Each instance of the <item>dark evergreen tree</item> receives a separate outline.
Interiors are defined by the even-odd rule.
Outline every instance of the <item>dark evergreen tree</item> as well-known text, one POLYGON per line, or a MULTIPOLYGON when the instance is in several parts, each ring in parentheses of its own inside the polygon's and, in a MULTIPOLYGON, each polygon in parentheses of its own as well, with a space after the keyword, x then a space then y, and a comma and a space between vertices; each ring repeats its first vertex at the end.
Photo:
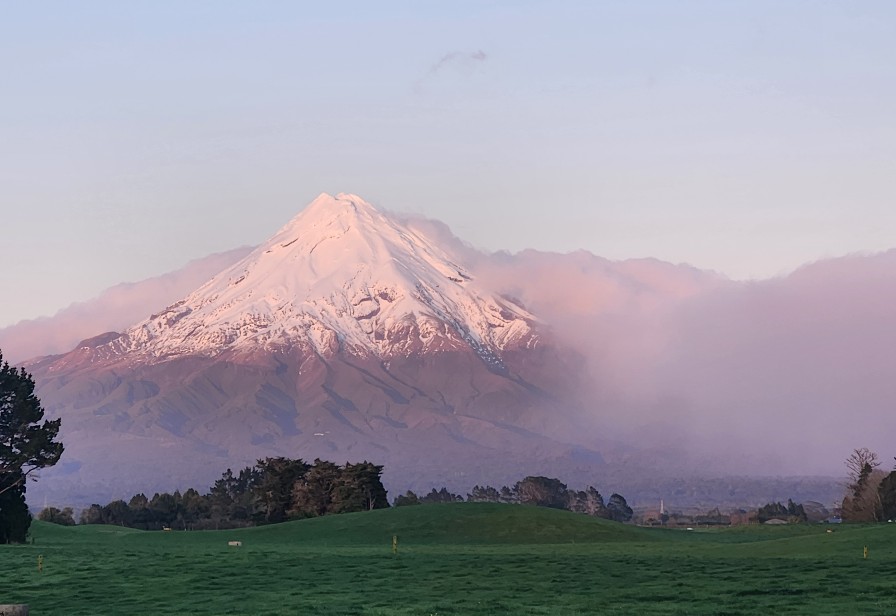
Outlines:
POLYGON ((116 500, 111 502, 102 508, 102 519, 104 524, 124 526, 131 526, 133 521, 133 517, 130 509, 127 503, 122 500, 116 500))
POLYGON ((177 503, 175 497, 169 493, 157 493, 150 499, 149 506, 150 524, 152 529, 171 528, 177 518, 177 503))
POLYGON ((413 491, 409 490, 404 495, 400 495, 395 498, 393 502, 393 506, 397 507, 404 506, 408 506, 417 505, 421 504, 419 499, 413 491))
POLYGON ((149 501, 143 493, 138 493, 131 498, 128 502, 128 507, 131 513, 131 526, 138 529, 147 530, 154 529, 151 520, 151 513, 149 509, 149 501))
POLYGON ((23 482, 14 485, 8 489, 0 493, 0 544, 11 543, 25 543, 32 518, 28 510, 25 500, 25 484, 23 482))
POLYGON ((516 486, 513 487, 503 486, 500 490, 500 502, 507 504, 519 504, 520 502, 519 495, 516 489, 516 486))
POLYGON ((31 474, 39 469, 54 465, 62 455, 63 445, 55 440, 62 420, 44 420, 44 410, 34 392, 34 383, 31 377, 25 370, 12 367, 0 355, 0 543, 25 542, 31 519, 25 500, 26 481, 31 474))
POLYGON ((182 513, 183 528, 194 528, 196 524, 210 518, 210 507, 207 498, 201 495, 197 490, 190 488, 182 496, 180 509, 182 513))
POLYGON ((76 524, 73 514, 73 509, 70 507, 66 507, 61 510, 55 507, 47 507, 39 512, 38 519, 45 522, 66 526, 72 526, 76 524))
POLYGON ((583 491, 570 491, 568 499, 569 503, 568 508, 572 511, 596 517, 606 518, 610 517, 602 496, 593 486, 589 486, 587 490, 583 491))
POLYGON ((878 489, 878 495, 881 507, 882 519, 891 520, 896 519, 896 471, 892 471, 883 478, 878 489))
POLYGON ((796 504, 790 499, 788 499, 787 511, 788 515, 788 520, 795 523, 798 522, 807 522, 808 518, 806 513, 802 504, 796 504))
POLYGON ((451 493, 444 487, 437 491, 434 487, 428 494, 427 494, 420 498, 420 503, 440 503, 463 502, 463 497, 460 495, 451 493))
POLYGON ((609 519, 619 522, 628 522, 633 517, 633 511, 627 504, 625 498, 617 493, 611 495, 606 507, 609 513, 609 519))
POLYGON ((293 488, 309 469, 309 465, 300 459, 294 460, 283 457, 259 459, 256 466, 257 475, 251 487, 252 492, 256 499, 257 508, 253 516, 257 523, 278 523, 287 520, 287 511, 291 508, 293 499, 293 488))
POLYGON ((585 508, 586 493, 583 491, 569 490, 567 500, 568 503, 567 508, 571 511, 577 513, 586 513, 585 508))
POLYGON ((340 513, 362 511, 389 507, 386 491, 380 478, 384 467, 365 461, 357 464, 346 463, 341 474, 340 481, 334 490, 331 508, 333 513, 340 513))
POLYGON ((490 486, 482 486, 476 485, 467 496, 467 502, 501 502, 501 496, 498 490, 490 486))
POLYGON ((235 501, 239 494, 237 487, 237 480, 234 476, 232 471, 229 467, 223 474, 221 478, 215 481, 214 485, 210 488, 208 498, 210 509, 210 514, 213 520, 220 522, 231 519, 231 509, 235 501))
POLYGON ((88 524, 103 524, 103 507, 98 504, 91 504, 89 507, 82 510, 79 517, 79 524, 85 525, 88 524))
POLYGON ((298 518, 322 516, 332 512, 334 491, 340 482, 343 471, 339 466, 331 462, 316 459, 313 464, 295 484, 293 488, 292 505, 289 512, 289 517, 298 518))
POLYGON ((255 496, 252 492, 252 488, 258 479, 258 470, 251 467, 245 467, 235 476, 230 468, 226 470, 221 479, 217 480, 210 490, 207 500, 210 511, 210 527, 217 528, 228 528, 246 526, 252 524, 252 518, 257 509, 255 496))
POLYGON ((516 484, 515 491, 519 496, 519 503, 561 509, 566 509, 568 505, 568 493, 567 486, 558 479, 539 476, 528 476, 516 484))

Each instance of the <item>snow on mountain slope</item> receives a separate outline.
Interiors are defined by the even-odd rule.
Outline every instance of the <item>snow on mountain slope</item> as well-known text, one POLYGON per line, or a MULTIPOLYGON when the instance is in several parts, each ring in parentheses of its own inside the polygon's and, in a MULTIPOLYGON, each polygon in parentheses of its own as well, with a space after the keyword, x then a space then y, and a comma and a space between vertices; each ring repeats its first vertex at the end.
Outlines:
POLYGON ((339 350, 357 356, 373 356, 385 360, 418 352, 438 352, 470 347, 494 369, 502 369, 501 353, 504 349, 536 345, 539 339, 533 329, 534 317, 519 306, 479 288, 472 276, 427 238, 381 212, 355 194, 321 195, 272 237, 240 261, 220 273, 184 299, 141 322, 102 348, 93 349, 94 358, 126 354, 144 361, 158 361, 186 355, 214 356, 228 350, 300 348, 329 357, 339 350))

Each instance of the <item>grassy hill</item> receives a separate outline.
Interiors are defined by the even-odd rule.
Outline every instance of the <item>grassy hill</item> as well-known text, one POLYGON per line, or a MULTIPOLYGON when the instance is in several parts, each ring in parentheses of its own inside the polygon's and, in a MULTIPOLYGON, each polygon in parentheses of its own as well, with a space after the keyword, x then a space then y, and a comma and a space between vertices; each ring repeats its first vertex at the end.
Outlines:
POLYGON ((34 614, 373 614, 683 614, 795 614, 896 614, 896 525, 837 527, 831 534, 822 526, 762 527, 689 531, 636 528, 562 511, 507 505, 461 503, 401 508, 335 516, 248 529, 198 532, 146 532, 107 526, 63 527, 34 522, 34 545, 0 546, 0 602, 29 602, 34 614), (391 553, 392 535, 398 535, 398 554, 391 553), (37 573, 37 556, 43 556, 44 572, 37 573), (242 541, 242 547, 228 547, 228 541, 242 541))
POLYGON ((392 535, 398 535, 403 543, 412 545, 455 544, 529 544, 622 541, 645 537, 644 529, 617 524, 604 520, 559 510, 485 503, 456 503, 451 504, 411 506, 318 518, 244 530, 247 540, 276 540, 286 538, 306 544, 345 545, 390 545, 392 535))

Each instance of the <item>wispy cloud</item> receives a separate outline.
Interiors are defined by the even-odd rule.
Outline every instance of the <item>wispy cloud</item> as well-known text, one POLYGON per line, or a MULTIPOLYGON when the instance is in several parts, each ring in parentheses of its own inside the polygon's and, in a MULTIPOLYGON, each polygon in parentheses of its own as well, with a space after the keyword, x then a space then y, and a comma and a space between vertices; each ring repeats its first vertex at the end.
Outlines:
POLYGON ((442 56, 438 61, 434 63, 426 73, 416 81, 415 88, 419 88, 427 81, 433 79, 450 67, 461 67, 467 69, 471 68, 478 64, 485 62, 489 56, 482 49, 471 52, 452 51, 442 56))
POLYGON ((69 351, 80 341, 108 331, 121 331, 184 296, 217 273, 249 253, 251 247, 242 247, 222 253, 213 254, 189 263, 182 269, 135 283, 124 283, 106 290, 99 296, 85 302, 73 304, 52 316, 26 320, 0 330, 0 346, 7 361, 17 363, 33 357, 69 351))
POLYGON ((486 53, 480 49, 472 53, 466 52, 451 52, 445 55, 429 69, 428 75, 436 74, 446 66, 452 64, 460 63, 467 64, 486 61, 488 57, 486 53))

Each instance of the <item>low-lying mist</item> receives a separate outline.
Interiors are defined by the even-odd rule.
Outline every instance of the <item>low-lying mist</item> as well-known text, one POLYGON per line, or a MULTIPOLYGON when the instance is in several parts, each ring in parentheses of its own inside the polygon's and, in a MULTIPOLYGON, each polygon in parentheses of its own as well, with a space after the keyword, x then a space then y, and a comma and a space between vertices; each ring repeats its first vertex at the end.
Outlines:
POLYGON ((479 262, 478 275, 517 298, 551 325, 561 339, 588 359, 582 398, 589 418, 597 433, 654 454, 662 464, 712 473, 796 475, 801 474, 843 475, 843 461, 854 447, 867 446, 889 457, 888 445, 896 423, 896 326, 892 317, 896 299, 896 252, 831 259, 808 265, 783 278, 740 283, 688 267, 648 260, 610 262, 583 252, 565 255, 525 252, 515 255, 494 255, 479 262))

